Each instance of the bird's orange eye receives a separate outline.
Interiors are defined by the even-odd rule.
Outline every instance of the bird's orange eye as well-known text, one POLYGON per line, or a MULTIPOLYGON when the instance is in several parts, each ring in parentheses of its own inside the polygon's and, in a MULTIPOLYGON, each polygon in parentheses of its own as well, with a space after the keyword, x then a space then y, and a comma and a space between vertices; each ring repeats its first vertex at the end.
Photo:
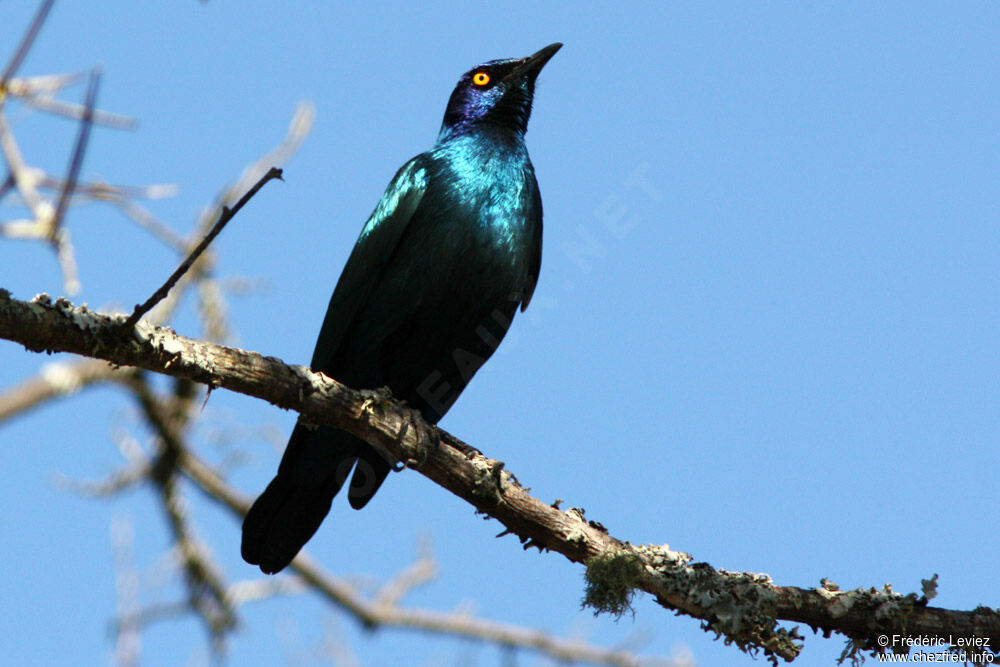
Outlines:
POLYGON ((474 84, 478 86, 486 86, 491 80, 490 75, 483 71, 475 73, 472 79, 474 84))

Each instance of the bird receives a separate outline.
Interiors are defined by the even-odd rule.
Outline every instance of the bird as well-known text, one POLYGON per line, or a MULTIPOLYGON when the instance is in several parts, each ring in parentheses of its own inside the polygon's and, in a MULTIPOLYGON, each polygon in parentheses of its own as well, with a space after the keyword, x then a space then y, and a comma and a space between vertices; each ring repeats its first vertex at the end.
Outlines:
MULTIPOLYGON (((524 138, 532 108, 537 76, 563 44, 556 42, 527 57, 487 61, 462 75, 450 96, 435 145, 401 166, 363 227, 332 294, 311 361, 311 367, 355 389, 387 389, 430 424, 437 424, 502 340, 517 312, 528 307, 538 280, 542 248, 542 201, 524 138)), ((325 425, 309 425, 300 420, 293 430, 275 476, 248 512, 243 523, 241 553, 244 560, 269 575, 283 570, 320 527, 336 496, 353 470, 347 494, 350 506, 360 510, 371 500, 393 466, 361 438, 325 425)))

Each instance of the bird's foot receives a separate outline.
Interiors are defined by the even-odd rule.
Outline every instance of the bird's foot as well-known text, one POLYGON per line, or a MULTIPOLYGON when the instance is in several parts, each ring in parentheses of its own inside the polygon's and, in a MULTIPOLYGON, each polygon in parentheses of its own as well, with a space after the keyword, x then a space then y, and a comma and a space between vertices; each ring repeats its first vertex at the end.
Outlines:
POLYGON ((400 408, 405 417, 400 428, 396 441, 401 447, 408 432, 412 429, 415 435, 416 445, 416 456, 408 458, 404 461, 397 462, 394 468, 398 471, 406 467, 419 468, 425 463, 431 452, 440 446, 440 435, 436 426, 427 424, 418 410, 402 405, 400 408))

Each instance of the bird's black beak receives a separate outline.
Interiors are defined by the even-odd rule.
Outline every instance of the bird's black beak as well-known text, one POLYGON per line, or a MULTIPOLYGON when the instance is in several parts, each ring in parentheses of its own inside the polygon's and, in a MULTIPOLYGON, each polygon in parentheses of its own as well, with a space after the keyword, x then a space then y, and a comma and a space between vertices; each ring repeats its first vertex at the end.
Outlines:
POLYGON ((522 60, 513 71, 512 71, 505 77, 505 81, 515 81, 527 77, 534 79, 545 65, 551 58, 564 44, 556 42, 543 48, 534 54, 522 60))

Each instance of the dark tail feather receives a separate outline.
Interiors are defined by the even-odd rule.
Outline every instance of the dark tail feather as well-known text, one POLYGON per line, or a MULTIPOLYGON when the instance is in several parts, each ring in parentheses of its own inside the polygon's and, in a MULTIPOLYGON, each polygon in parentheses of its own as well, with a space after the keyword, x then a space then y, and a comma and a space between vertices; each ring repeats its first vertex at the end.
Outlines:
POLYGON ((285 568, 316 531, 329 511, 332 500, 346 480, 364 443, 346 433, 325 427, 312 430, 298 424, 291 437, 277 474, 249 511, 244 521, 241 554, 248 563, 258 565, 264 573, 273 574, 285 568))
POLYGON ((370 501, 386 478, 390 471, 392 466, 375 450, 369 446, 361 448, 358 454, 357 464, 348 492, 349 503, 353 509, 360 510, 370 501))
POLYGON ((321 489, 312 491, 299 487, 279 474, 272 481, 254 504, 244 520, 241 553, 246 562, 259 566, 265 574, 274 574, 285 568, 317 530, 330 509, 336 491, 321 489))

